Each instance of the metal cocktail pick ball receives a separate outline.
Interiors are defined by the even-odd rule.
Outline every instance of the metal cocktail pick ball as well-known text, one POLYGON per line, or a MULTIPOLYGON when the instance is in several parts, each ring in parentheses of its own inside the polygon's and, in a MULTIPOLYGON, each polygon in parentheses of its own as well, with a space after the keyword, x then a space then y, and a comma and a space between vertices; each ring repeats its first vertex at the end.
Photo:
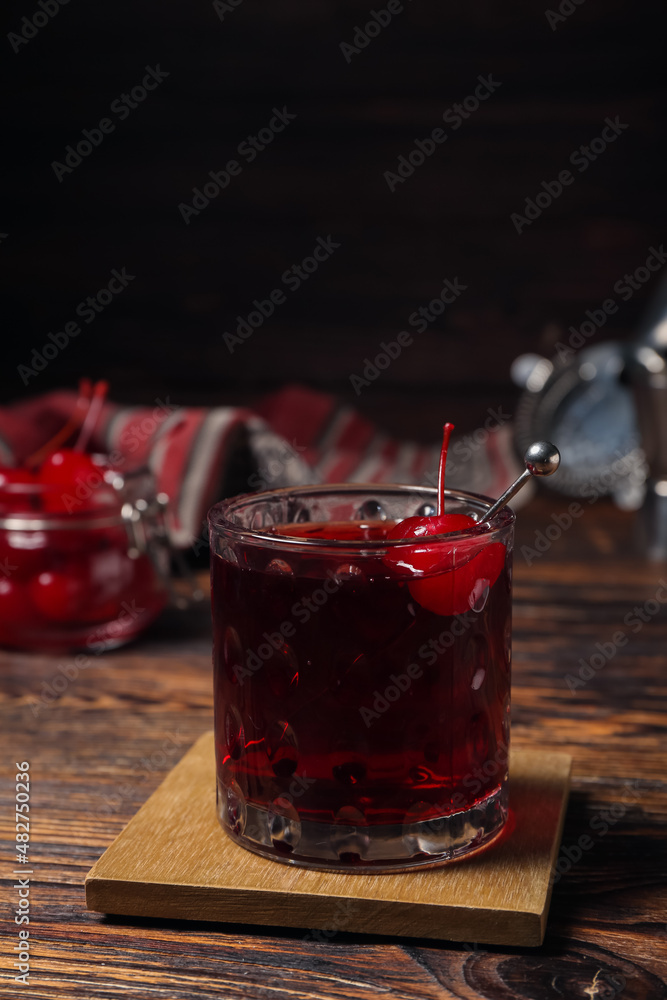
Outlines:
POLYGON ((511 500, 532 476, 550 476, 558 469, 560 462, 560 454, 558 448, 549 441, 539 441, 531 444, 525 452, 524 457, 526 468, 516 480, 489 509, 484 517, 484 521, 489 521, 511 500))

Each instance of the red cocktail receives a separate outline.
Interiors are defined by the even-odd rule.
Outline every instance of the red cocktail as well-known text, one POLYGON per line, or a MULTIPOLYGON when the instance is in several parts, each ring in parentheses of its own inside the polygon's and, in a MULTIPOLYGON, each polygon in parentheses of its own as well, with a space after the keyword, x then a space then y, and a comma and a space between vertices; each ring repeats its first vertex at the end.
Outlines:
POLYGON ((507 758, 510 720, 511 556, 514 515, 506 508, 489 523, 483 521, 489 502, 483 497, 446 491, 444 508, 451 527, 446 533, 400 537, 404 519, 435 514, 438 494, 431 488, 349 485, 302 487, 237 498, 217 505, 210 512, 215 681, 215 717, 219 816, 228 834, 248 849, 294 864, 351 870, 385 870, 437 863, 463 855, 492 841, 507 817, 507 758))

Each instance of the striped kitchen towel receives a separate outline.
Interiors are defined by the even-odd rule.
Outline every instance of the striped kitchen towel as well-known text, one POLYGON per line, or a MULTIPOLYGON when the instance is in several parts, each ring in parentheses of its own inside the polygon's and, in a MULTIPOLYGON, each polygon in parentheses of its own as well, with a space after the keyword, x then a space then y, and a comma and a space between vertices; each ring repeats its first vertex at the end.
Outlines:
MULTIPOLYGON (((185 550, 202 537, 202 525, 209 506, 219 499, 239 493, 319 482, 395 482, 436 485, 440 441, 430 446, 398 441, 384 434, 352 408, 330 395, 299 386, 288 386, 265 398, 254 410, 237 407, 181 407, 167 398, 154 400, 150 405, 128 407, 105 402, 88 450, 109 453, 122 472, 148 465, 156 477, 158 489, 170 496, 170 531, 174 545, 185 550)), ((475 433, 453 438, 447 466, 447 485, 497 497, 522 470, 512 450, 510 423, 497 419, 475 433)), ((0 464, 19 464, 45 444, 71 418, 78 397, 74 392, 58 391, 0 408, 0 464)), ((526 490, 516 499, 527 500, 526 490)))

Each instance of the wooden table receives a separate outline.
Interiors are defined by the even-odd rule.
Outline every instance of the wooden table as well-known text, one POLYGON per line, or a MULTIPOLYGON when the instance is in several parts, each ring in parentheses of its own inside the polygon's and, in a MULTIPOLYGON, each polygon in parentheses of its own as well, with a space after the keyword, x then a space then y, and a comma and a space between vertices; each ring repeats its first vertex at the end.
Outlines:
POLYGON ((3 941, 1 995, 40 998, 165 998, 300 998, 471 998, 580 1000, 667 998, 667 778, 667 687, 664 656, 667 645, 666 566, 650 565, 632 554, 632 518, 600 500, 567 523, 567 504, 543 496, 521 513, 515 555, 513 745, 568 751, 574 758, 574 780, 563 843, 574 860, 556 884, 545 944, 539 949, 484 948, 339 933, 332 937, 299 931, 107 918, 85 910, 83 884, 86 872, 192 742, 212 725, 209 608, 169 616, 137 645, 91 661, 52 702, 50 691, 64 659, 4 652, 0 657, 3 795, 2 813, 3 941), (17 986, 8 978, 16 939, 13 835, 14 761, 31 762, 31 974, 29 986, 17 986))

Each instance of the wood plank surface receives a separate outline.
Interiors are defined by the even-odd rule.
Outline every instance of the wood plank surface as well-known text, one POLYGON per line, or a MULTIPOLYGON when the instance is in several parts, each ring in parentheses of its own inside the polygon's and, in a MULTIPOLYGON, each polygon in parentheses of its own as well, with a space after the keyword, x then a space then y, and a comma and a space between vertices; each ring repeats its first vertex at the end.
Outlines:
POLYGON ((2 792, 0 841, 3 885, 1 920, 3 977, 11 970, 16 939, 13 835, 14 761, 30 760, 32 780, 31 821, 33 975, 26 988, 0 978, 0 996, 72 1000, 226 998, 233 1000, 356 998, 491 1000, 661 1000, 667 996, 667 780, 667 683, 665 677, 667 618, 663 604, 651 615, 667 567, 642 562, 632 551, 633 518, 600 499, 529 565, 521 551, 567 504, 542 495, 519 514, 514 580, 513 745, 569 753, 574 757, 572 790, 560 854, 565 870, 556 883, 544 945, 532 950, 351 934, 343 928, 327 934, 309 928, 268 930, 243 924, 224 926, 138 918, 109 918, 86 910, 83 884, 86 873, 192 743, 212 725, 210 638, 207 607, 165 617, 140 643, 90 662, 57 696, 50 693, 66 659, 4 652, 0 657, 2 792), (620 629, 629 638, 583 686, 570 691, 566 680, 620 629), (568 869, 565 848, 576 858, 575 844, 584 833, 593 843, 568 869), (640 626, 624 623, 635 608, 647 619, 640 626))

